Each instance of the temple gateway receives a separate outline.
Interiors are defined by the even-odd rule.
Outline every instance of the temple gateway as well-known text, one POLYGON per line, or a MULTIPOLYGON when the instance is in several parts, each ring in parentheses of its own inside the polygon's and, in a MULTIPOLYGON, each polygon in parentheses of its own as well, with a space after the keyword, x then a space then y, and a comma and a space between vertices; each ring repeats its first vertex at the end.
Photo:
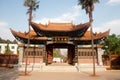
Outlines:
POLYGON ((44 25, 44 24, 39 23, 31 22, 31 25, 33 29, 28 32, 18 32, 12 29, 10 29, 15 38, 22 43, 24 44, 20 45, 19 43, 19 63, 21 64, 25 63, 26 57, 28 57, 27 64, 38 63, 44 63, 47 65, 57 63, 66 63, 72 65, 76 64, 74 63, 83 64, 92 64, 93 62, 93 57, 91 56, 95 55, 95 63, 98 65, 102 65, 102 59, 101 55, 103 54, 102 46, 100 44, 109 34, 109 30, 108 30, 104 32, 96 33, 92 33, 94 37, 94 53, 92 53, 91 42, 91 33, 88 29, 90 25, 90 22, 89 22, 82 24, 78 24, 76 25, 70 22, 71 23, 55 23, 49 22, 49 23, 44 25), (62 60, 61 61, 57 61, 57 57, 55 62, 54 60, 55 60, 53 52, 54 52, 54 49, 66 49, 67 51, 66 61, 62 60), (27 47, 28 39, 29 37, 30 43, 29 47, 27 47), (29 34, 30 32, 30 36, 29 34))

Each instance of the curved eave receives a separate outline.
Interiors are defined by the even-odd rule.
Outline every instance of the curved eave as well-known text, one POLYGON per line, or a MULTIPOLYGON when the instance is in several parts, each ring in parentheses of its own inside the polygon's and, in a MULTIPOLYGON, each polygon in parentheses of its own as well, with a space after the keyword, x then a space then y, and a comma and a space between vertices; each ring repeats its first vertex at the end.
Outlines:
MULTIPOLYGON (((100 33, 93 35, 94 37, 93 36, 94 41, 98 41, 105 38, 109 35, 110 30, 108 30, 102 33, 100 33)), ((91 41, 91 37, 90 36, 88 37, 84 37, 84 36, 80 38, 75 38, 76 42, 77 41, 90 42, 91 41)))
MULTIPOLYGON (((17 40, 23 43, 27 43, 26 44, 28 43, 28 37, 29 39, 28 35, 25 35, 24 33, 13 31, 15 30, 10 29, 11 32, 17 40)), ((40 37, 36 36, 35 38, 35 36, 31 36, 30 39, 30 44, 42 44, 48 39, 45 37, 40 37)))
POLYGON ((16 39, 16 37, 23 38, 28 38, 28 36, 25 36, 23 33, 14 31, 13 29, 10 29, 11 33, 13 34, 16 39))
POLYGON ((83 24, 76 25, 74 28, 67 30, 58 30, 60 31, 53 29, 55 30, 51 30, 45 29, 46 26, 41 24, 36 24, 38 23, 31 22, 31 25, 36 33, 41 36, 45 36, 49 37, 54 36, 64 36, 75 37, 79 37, 83 35, 89 27, 90 26, 90 22, 83 24), (45 28, 43 28, 43 27, 44 27, 45 28))

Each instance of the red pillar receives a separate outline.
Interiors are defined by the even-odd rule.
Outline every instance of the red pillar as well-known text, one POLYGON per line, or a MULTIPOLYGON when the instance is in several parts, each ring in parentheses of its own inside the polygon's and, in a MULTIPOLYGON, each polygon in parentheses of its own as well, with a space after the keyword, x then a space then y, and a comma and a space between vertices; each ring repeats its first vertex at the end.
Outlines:
POLYGON ((47 49, 47 63, 50 64, 53 62, 53 50, 52 46, 48 45, 46 51, 47 49))

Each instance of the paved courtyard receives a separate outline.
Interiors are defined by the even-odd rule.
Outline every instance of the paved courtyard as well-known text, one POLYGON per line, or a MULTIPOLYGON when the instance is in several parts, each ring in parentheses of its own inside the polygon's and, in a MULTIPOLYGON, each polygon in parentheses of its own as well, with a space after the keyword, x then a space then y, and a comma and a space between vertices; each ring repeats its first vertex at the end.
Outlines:
POLYGON ((45 72, 33 71, 29 73, 31 75, 27 76, 20 76, 18 75, 23 73, 22 72, 18 72, 17 68, 12 69, 4 68, 0 68, 0 80, 120 80, 120 71, 106 71, 96 72, 97 76, 95 77, 91 76, 92 72, 86 72, 88 71, 84 72, 45 72))

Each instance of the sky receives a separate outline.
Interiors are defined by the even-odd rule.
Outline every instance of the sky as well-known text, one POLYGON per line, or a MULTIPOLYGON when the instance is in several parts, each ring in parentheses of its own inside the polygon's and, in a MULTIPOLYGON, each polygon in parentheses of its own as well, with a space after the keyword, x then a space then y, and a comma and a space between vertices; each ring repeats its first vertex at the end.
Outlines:
MULTIPOLYGON (((89 21, 88 14, 85 13, 85 10, 82 10, 80 5, 78 5, 78 0, 36 0, 41 2, 39 4, 39 9, 33 12, 33 21, 36 22, 46 24, 49 22, 61 22, 59 23, 66 22, 71 22, 76 25, 82 23, 88 22, 89 21)), ((24 0, 1 0, 0 3, 0 38, 5 39, 13 40, 15 39, 13 35, 11 34, 10 29, 11 28, 14 30, 22 32, 28 31, 28 14, 26 14, 28 7, 26 7, 22 4, 24 4, 24 0)), ((100 3, 97 3, 93 6, 95 6, 93 13, 93 19, 94 19, 92 27, 94 32, 103 32, 108 30, 109 28, 110 30, 110 34, 113 34, 120 35, 120 0, 100 0, 100 3)))

